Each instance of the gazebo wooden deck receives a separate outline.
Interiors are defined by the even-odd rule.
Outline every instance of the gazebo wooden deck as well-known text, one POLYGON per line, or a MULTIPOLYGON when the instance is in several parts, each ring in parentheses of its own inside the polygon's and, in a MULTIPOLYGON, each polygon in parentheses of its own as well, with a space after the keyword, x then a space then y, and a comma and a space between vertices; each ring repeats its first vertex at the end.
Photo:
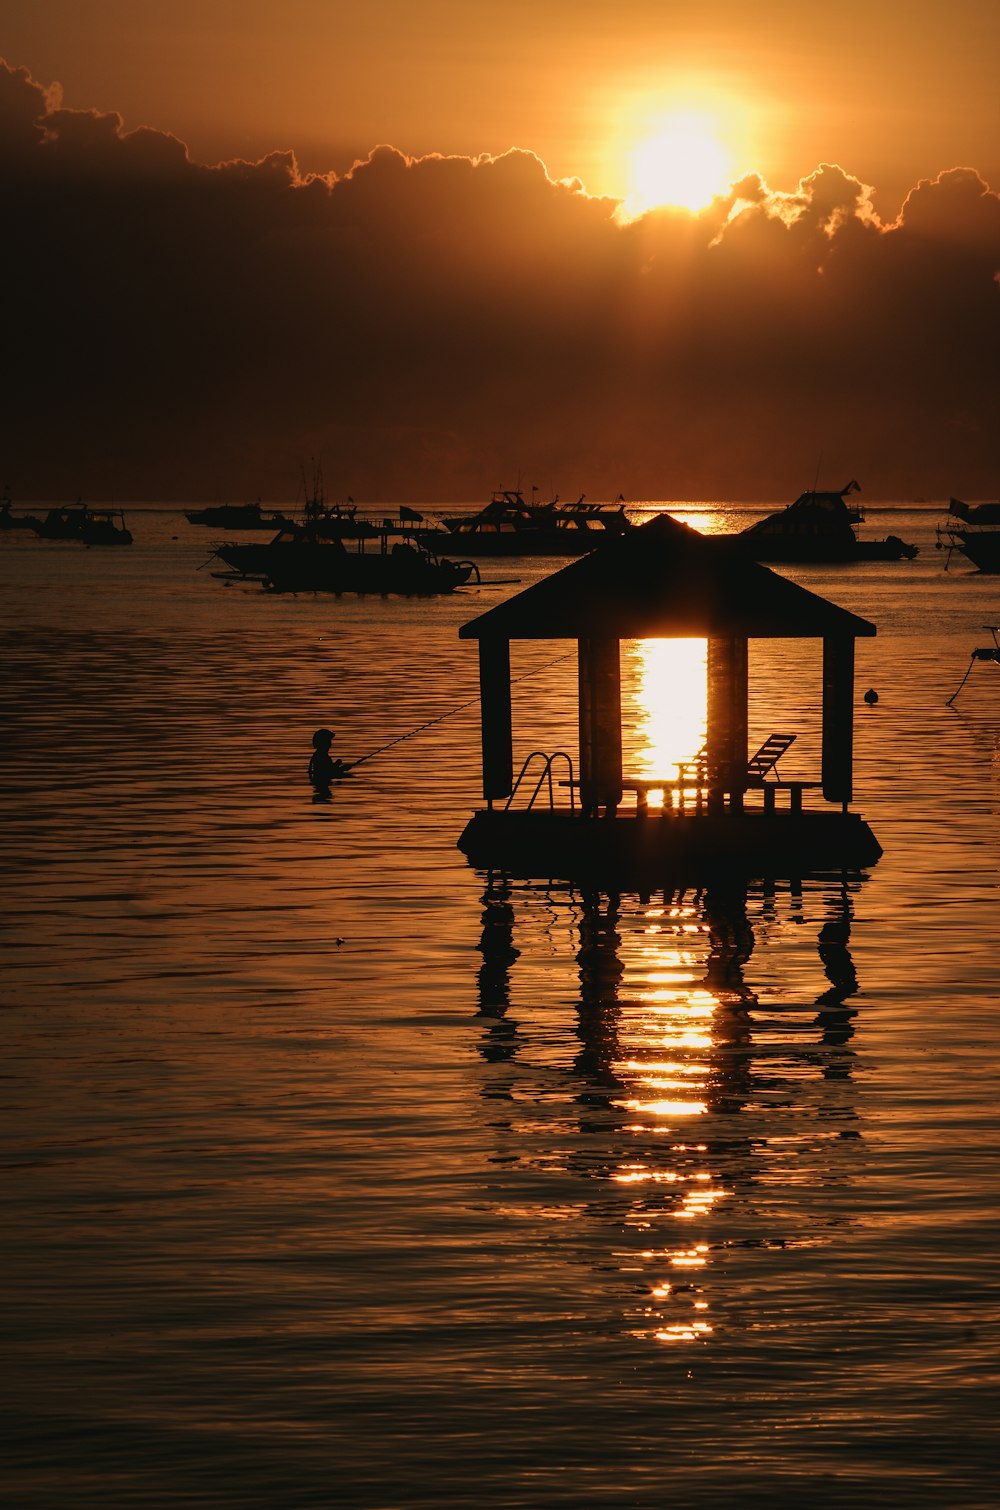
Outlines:
POLYGON ((800 875, 829 870, 860 869, 876 861, 882 852, 868 825, 848 808, 853 796, 854 641, 877 634, 875 626, 732 550, 731 546, 661 515, 593 554, 583 557, 461 627, 460 637, 479 641, 484 800, 488 806, 473 815, 458 843, 473 864, 517 874, 612 881, 630 876, 800 875), (707 742, 702 765, 671 780, 625 777, 622 762, 620 644, 623 639, 705 638, 708 644, 707 742), (755 638, 821 638, 823 642, 821 780, 765 784, 748 772, 748 641, 755 638), (565 756, 555 777, 553 755, 535 791, 547 793, 548 805, 513 806, 514 774, 509 643, 526 639, 571 639, 578 645, 579 731, 578 771, 565 756), (645 788, 674 788, 657 817, 643 800, 645 788), (802 792, 816 787, 824 806, 806 806, 802 792), (625 790, 637 792, 635 808, 622 810, 625 790), (788 791, 788 803, 776 804, 774 794, 788 791))

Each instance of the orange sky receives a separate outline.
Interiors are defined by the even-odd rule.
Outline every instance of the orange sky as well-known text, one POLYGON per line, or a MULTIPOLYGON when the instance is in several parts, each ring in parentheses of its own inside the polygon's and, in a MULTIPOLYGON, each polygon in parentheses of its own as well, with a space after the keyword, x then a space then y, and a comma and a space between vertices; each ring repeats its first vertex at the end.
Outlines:
POLYGON ((833 486, 858 475, 869 497, 997 496, 1000 491, 1000 283, 999 5, 800 5, 622 0, 622 4, 375 0, 351 7, 324 0, 185 0, 137 5, 133 0, 17 0, 5 7, 0 84, 0 158, 9 170, 6 222, 16 300, 7 345, 23 380, 0 422, 5 477, 15 496, 289 496, 304 456, 322 453, 329 491, 376 499, 476 498, 526 476, 567 496, 784 498, 812 482, 821 455, 833 486), (700 165, 690 200, 669 170, 700 165), (677 148, 677 111, 695 131, 677 148))
POLYGON ((317 0, 7 0, 0 51, 42 81, 60 80, 66 106, 120 111, 128 129, 147 123, 179 135, 203 163, 291 147, 309 171, 342 171, 384 141, 409 154, 502 152, 520 146, 538 153, 554 177, 579 176, 592 194, 627 193, 625 154, 637 119, 680 98, 732 107, 734 175, 758 170, 774 188, 790 189, 821 161, 834 161, 876 188, 881 213, 893 215, 915 181, 959 164, 972 165, 1000 189, 1000 6, 990 0, 847 1, 824 7, 795 0, 683 0, 501 0, 371 0, 350 4, 317 0))

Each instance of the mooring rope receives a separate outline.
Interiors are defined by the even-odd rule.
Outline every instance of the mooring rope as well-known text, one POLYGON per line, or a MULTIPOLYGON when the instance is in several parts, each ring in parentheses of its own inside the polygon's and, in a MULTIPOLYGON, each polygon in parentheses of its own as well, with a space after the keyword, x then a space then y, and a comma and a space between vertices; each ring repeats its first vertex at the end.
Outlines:
POLYGON ((967 669, 957 689, 946 702, 947 706, 951 706, 964 686, 970 674, 976 659, 976 654, 973 652, 967 669))
MULTIPOLYGON (((480 698, 475 697, 442 713, 349 763, 352 770, 398 744, 478 703, 480 698)), ((538 674, 572 656, 574 652, 570 651, 511 680, 511 686, 538 674)))
POLYGON ((992 661, 1000 664, 1000 647, 983 647, 972 650, 969 665, 955 693, 946 701, 946 705, 952 705, 967 680, 976 661, 992 661))

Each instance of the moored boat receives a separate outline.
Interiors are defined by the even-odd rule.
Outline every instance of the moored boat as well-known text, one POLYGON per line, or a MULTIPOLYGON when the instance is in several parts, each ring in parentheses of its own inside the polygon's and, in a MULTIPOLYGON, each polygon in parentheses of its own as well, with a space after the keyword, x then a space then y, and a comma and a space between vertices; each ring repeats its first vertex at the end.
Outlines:
POLYGON ((61 540, 82 539, 82 530, 89 512, 81 503, 74 506, 60 506, 49 509, 43 519, 33 518, 31 527, 40 538, 61 540))
POLYGON ((0 501, 0 530, 25 529, 33 529, 38 521, 31 515, 16 515, 12 513, 11 500, 7 498, 0 501))
POLYGON ((825 492, 808 490, 790 505, 730 537, 742 552, 763 563, 841 564, 912 559, 917 555, 919 548, 894 535, 875 540, 859 540, 854 526, 864 518, 862 511, 848 500, 853 492, 860 491, 859 484, 853 479, 842 490, 825 492))
POLYGON ((949 555, 945 569, 950 563, 950 553, 956 549, 983 573, 992 574, 1000 572, 1000 502, 987 502, 971 505, 951 497, 947 519, 938 528, 937 548, 947 548, 949 555))
POLYGON ((474 563, 444 559, 414 541, 396 540, 360 519, 334 536, 314 530, 312 524, 287 523, 268 544, 223 544, 214 553, 242 579, 261 581, 274 592, 318 592, 374 594, 429 595, 450 592, 479 574, 474 563))
POLYGON ((633 525, 626 515, 623 500, 610 505, 584 503, 585 494, 572 504, 561 504, 557 497, 547 504, 527 503, 520 490, 501 490, 493 494, 490 503, 476 513, 445 517, 439 527, 414 530, 414 538, 433 549, 446 549, 468 556, 580 556, 627 532, 633 525))
POLYGON ((193 524, 226 529, 249 530, 277 530, 284 522, 284 517, 273 513, 265 517, 259 501, 255 503, 211 506, 185 513, 187 520, 193 524))
POLYGON ((59 540, 77 540, 86 545, 129 545, 133 543, 133 536, 126 526, 123 511, 110 509, 99 510, 78 504, 50 509, 43 520, 31 519, 31 527, 40 538, 59 540))
POLYGON ((97 510, 87 509, 87 518, 82 524, 80 537, 85 545, 127 545, 133 543, 133 536, 126 526, 123 512, 119 510, 97 510))

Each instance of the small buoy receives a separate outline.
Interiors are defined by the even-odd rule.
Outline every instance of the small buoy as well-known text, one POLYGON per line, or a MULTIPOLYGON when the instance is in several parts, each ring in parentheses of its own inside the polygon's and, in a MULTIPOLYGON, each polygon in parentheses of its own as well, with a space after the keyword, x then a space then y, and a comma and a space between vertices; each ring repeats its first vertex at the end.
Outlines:
POLYGON ((864 701, 869 706, 873 706, 879 701, 877 692, 873 689, 869 688, 864 695, 864 701))

